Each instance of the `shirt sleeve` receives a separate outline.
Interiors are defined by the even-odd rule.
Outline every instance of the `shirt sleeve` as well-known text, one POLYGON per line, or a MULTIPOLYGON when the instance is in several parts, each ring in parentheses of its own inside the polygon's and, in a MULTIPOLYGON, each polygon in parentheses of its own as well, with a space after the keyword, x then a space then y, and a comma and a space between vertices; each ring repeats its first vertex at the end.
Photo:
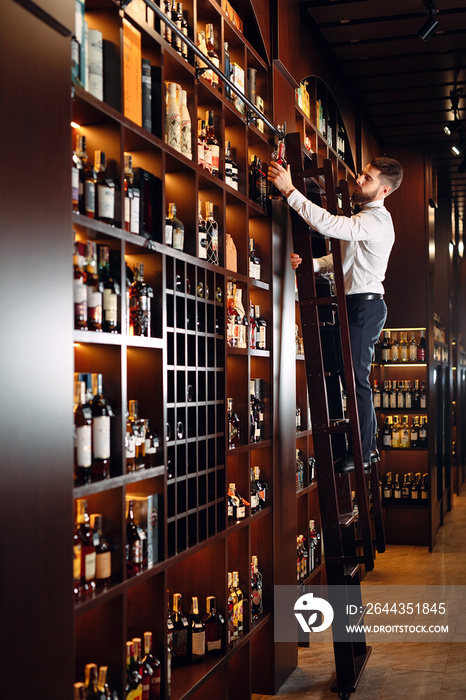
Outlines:
POLYGON ((363 211, 351 217, 339 215, 333 215, 310 201, 298 190, 294 190, 288 197, 288 204, 313 228, 326 237, 349 241, 358 241, 365 240, 378 241, 382 233, 381 221, 374 209, 363 211))
POLYGON ((332 273, 333 271, 333 255, 329 253, 329 255, 314 259, 314 271, 322 275, 332 273))

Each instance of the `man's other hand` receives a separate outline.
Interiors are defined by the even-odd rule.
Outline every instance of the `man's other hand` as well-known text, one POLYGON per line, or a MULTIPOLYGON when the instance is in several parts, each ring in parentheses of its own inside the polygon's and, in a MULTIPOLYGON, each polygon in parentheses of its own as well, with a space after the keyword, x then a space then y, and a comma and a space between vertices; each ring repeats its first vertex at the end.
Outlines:
POLYGON ((295 269, 301 264, 302 260, 302 258, 298 255, 294 253, 290 255, 291 263, 292 268, 295 269))

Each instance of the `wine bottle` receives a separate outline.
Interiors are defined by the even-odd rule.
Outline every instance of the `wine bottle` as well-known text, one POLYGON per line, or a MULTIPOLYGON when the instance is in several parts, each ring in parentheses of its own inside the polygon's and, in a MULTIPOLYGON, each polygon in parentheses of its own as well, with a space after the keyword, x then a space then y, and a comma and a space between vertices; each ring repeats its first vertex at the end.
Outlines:
POLYGON ((391 362, 399 362, 400 358, 400 354, 399 351, 400 347, 396 332, 393 333, 393 338, 391 344, 391 362))
MULTIPOLYGON (((178 6, 178 12, 182 17, 181 24, 182 32, 185 37, 188 37, 189 30, 188 23, 186 17, 187 12, 185 10, 183 13, 182 3, 178 3, 177 8, 178 6)), ((188 46, 186 42, 182 40, 181 45, 181 52, 184 59, 188 62, 188 46)))
POLYGON ((425 362, 426 360, 426 346, 425 331, 421 329, 419 342, 417 348, 417 361, 420 362, 425 362))
POLYGON ((138 527, 134 519, 134 505, 133 500, 128 500, 128 507, 126 525, 126 557, 127 571, 129 576, 133 576, 139 573, 143 570, 144 552, 143 540, 139 533, 138 527))
POLYGON ((184 250, 184 226, 182 222, 177 218, 177 208, 175 203, 169 203, 169 214, 168 214, 172 227, 172 232, 173 240, 172 244, 174 249, 180 250, 184 250))
POLYGON ((189 640, 190 660, 194 663, 199 663, 205 661, 206 651, 206 641, 205 624, 199 613, 198 600, 197 596, 193 596, 189 619, 189 640))
POLYGON ((188 660, 188 641, 189 623, 182 610, 182 594, 176 593, 173 597, 173 636, 172 659, 173 666, 180 666, 186 664, 188 660))
POLYGON ((125 694, 126 700, 140 700, 142 692, 142 681, 138 666, 135 659, 135 653, 133 641, 126 641, 126 671, 125 694))
POLYGON ((228 415, 227 413, 228 431, 228 448, 233 449, 240 444, 240 423, 239 419, 237 415, 233 410, 233 399, 228 397, 227 401, 228 415))
POLYGON ((84 682, 86 700, 100 700, 100 696, 98 688, 98 668, 96 663, 90 663, 85 665, 85 684, 84 682))
POLYGON ((390 331, 383 331, 383 339, 381 347, 381 361, 384 363, 390 362, 391 358, 391 346, 390 331))
MULTIPOLYGON (((285 154, 285 145, 284 138, 279 138, 277 148, 272 155, 272 160, 286 169, 287 165, 285 154)), ((272 181, 269 184, 269 191, 268 195, 269 199, 273 199, 277 200, 284 199, 284 196, 277 188, 272 181)))
POLYGON ((118 333, 118 298, 120 295, 120 285, 114 277, 112 271, 110 263, 109 250, 109 246, 100 246, 99 251, 99 276, 100 282, 103 287, 102 314, 102 327, 104 332, 113 333, 118 333))
POLYGON ((376 409, 380 409, 381 407, 381 393, 378 384, 378 380, 374 380, 373 395, 373 400, 374 408, 376 409))
MULTIPOLYGON (((172 4, 171 15, 171 20, 181 32, 182 29, 182 13, 180 13, 176 0, 173 0, 172 4)), ((172 31, 172 45, 175 50, 180 54, 182 53, 182 42, 180 37, 172 31)))
POLYGON ((219 235, 218 224, 214 218, 213 213, 213 203, 209 201, 206 204, 206 216, 205 223, 207 243, 207 261, 215 265, 219 265, 219 235))
POLYGON ((232 573, 228 572, 227 584, 228 586, 228 599, 227 603, 228 613, 228 644, 230 645, 238 638, 237 619, 237 598, 235 590, 232 583, 232 573))
POLYGON ((259 620, 263 612, 263 579, 258 567, 258 557, 253 555, 251 565, 251 616, 253 621, 259 620))
POLYGON ((107 174, 107 165, 105 153, 100 150, 96 150, 94 156, 94 166, 96 173, 96 218, 106 223, 111 224, 115 224, 115 192, 116 188, 115 183, 107 174))
MULTIPOLYGON (((218 68, 220 67, 220 63, 218 55, 215 49, 214 32, 213 24, 209 23, 206 26, 206 42, 207 54, 213 64, 218 68)), ((219 79, 217 73, 212 70, 208 70, 205 75, 207 80, 211 83, 212 87, 217 88, 219 87, 219 79)))
POLYGON ((206 112, 206 143, 211 152, 212 163, 211 172, 215 177, 220 177, 220 145, 215 132, 214 119, 214 112, 211 110, 206 112))
POLYGON ((412 362, 416 362, 417 360, 417 343, 415 339, 415 334, 413 331, 411 334, 411 339, 409 345, 409 361, 412 362))
POLYGON ((385 419, 382 437, 382 443, 384 448, 392 446, 392 437, 391 420, 391 416, 387 416, 385 419))
POLYGON ((74 243, 73 266, 74 270, 73 291, 74 313, 74 326, 76 330, 88 330, 87 319, 87 298, 86 275, 84 269, 84 259, 80 252, 80 244, 77 242, 74 243))
POLYGON ((151 337, 151 300, 153 296, 153 290, 144 280, 144 263, 137 263, 134 267, 134 278, 132 283, 129 288, 129 335, 134 336, 138 336, 151 337))
POLYGON ((78 213, 82 210, 83 198, 84 166, 80 155, 81 153, 81 140, 84 138, 78 134, 76 136, 76 148, 73 153, 72 160, 72 208, 74 212, 78 213))
POLYGON ((92 413, 91 408, 85 398, 85 383, 81 381, 77 380, 74 385, 74 470, 76 482, 78 484, 90 483, 92 479, 92 413))
POLYGON ((223 650, 225 621, 222 615, 216 610, 216 599, 213 595, 206 598, 206 615, 204 619, 205 629, 205 635, 206 653, 208 657, 218 655, 223 650))
POLYGON ((106 588, 111 580, 112 569, 111 554, 111 548, 108 540, 104 537, 102 529, 103 518, 102 514, 91 514, 90 518, 90 522, 93 533, 93 544, 95 548, 96 558, 96 573, 95 578, 97 587, 101 587, 106 588))
POLYGON ((92 463, 91 472, 93 481, 109 478, 110 474, 111 434, 110 433, 111 419, 114 415, 111 407, 104 398, 102 391, 102 374, 92 374, 92 391, 93 397, 90 403, 92 416, 92 463))
POLYGON ((93 534, 87 509, 87 503, 86 499, 77 499, 76 503, 77 513, 76 520, 78 533, 81 541, 81 581, 82 591, 84 595, 89 595, 95 592, 96 586, 95 580, 96 572, 96 553, 93 541, 93 534))

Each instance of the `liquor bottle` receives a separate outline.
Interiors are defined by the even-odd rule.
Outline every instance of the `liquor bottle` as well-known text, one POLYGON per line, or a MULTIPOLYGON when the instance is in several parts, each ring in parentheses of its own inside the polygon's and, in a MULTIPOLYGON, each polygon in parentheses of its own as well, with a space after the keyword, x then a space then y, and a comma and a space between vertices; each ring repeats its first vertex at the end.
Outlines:
MULTIPOLYGON (((198 120, 198 135, 197 139, 198 159, 198 164, 202 166, 205 169, 209 169, 206 163, 206 150, 209 150, 210 155, 211 153, 206 144, 206 126, 204 120, 198 120)), ((211 154, 210 156, 210 172, 211 170, 211 154)))
POLYGON ((75 381, 74 386, 74 472, 77 485, 78 484, 90 483, 92 479, 92 413, 91 408, 85 398, 85 383, 81 381, 75 381))
MULTIPOLYGON (((287 165, 285 154, 285 145, 284 138, 279 138, 277 148, 272 154, 272 160, 280 165, 286 169, 287 165)), ((268 195, 269 199, 273 199, 277 200, 284 199, 283 195, 276 187, 273 182, 269 182, 269 191, 268 195)))
POLYGON ((118 282, 114 279, 110 265, 109 246, 99 246, 99 276, 100 282, 103 287, 102 314, 102 327, 104 332, 114 333, 118 333, 118 298, 120 295, 120 287, 118 282))
MULTIPOLYGON (((213 24, 209 23, 206 26, 206 40, 207 54, 213 64, 218 68, 220 67, 220 63, 218 55, 215 49, 214 32, 213 24)), ((211 83, 212 87, 217 88, 219 87, 219 79, 217 74, 212 70, 207 71, 206 79, 211 83)))
POLYGON ((81 585, 83 595, 89 595, 95 592, 96 586, 95 580, 96 572, 96 553, 93 541, 93 534, 87 509, 87 500, 78 498, 76 502, 77 512, 76 520, 78 533, 81 541, 81 585))
POLYGON ((397 402, 397 408, 405 408, 405 395, 404 384, 401 380, 399 383, 398 381, 397 402))
POLYGON ((87 298, 86 275, 84 269, 84 261, 83 257, 80 253, 80 244, 76 241, 74 244, 73 264, 74 270, 73 291, 74 313, 74 326, 76 330, 87 330, 87 298))
POLYGON ((397 405, 398 390, 397 389, 397 382, 394 380, 391 385, 390 402, 390 406, 388 406, 392 409, 396 409, 397 405))
POLYGON ((382 436, 382 443, 384 448, 392 446, 392 437, 391 420, 391 416, 387 416, 385 419, 383 431, 382 436))
POLYGON ((96 663, 90 663, 85 665, 85 684, 84 682, 85 694, 86 700, 100 700, 100 696, 98 688, 98 668, 96 663))
POLYGON ((423 448, 427 447, 427 416, 421 416, 419 428, 419 433, 418 446, 423 448))
POLYGON ((213 214, 213 203, 207 200, 206 205, 206 216, 205 223, 207 238, 207 261, 215 265, 219 265, 219 235, 218 224, 215 220, 213 214))
POLYGON ((83 179, 82 186, 82 194, 80 191, 80 213, 84 214, 90 218, 95 218, 96 206, 96 173, 92 164, 90 163, 86 149, 86 141, 85 136, 80 136, 78 155, 83 166, 82 174, 80 171, 80 175, 83 179))
POLYGON ((184 250, 184 225, 177 217, 176 203, 169 203, 169 207, 168 216, 170 220, 172 227, 172 244, 174 249, 179 250, 184 250))
POLYGON ((144 656, 141 663, 142 671, 142 700, 160 700, 161 696, 161 663, 154 654, 152 648, 152 632, 144 632, 144 656))
POLYGON ((234 309, 236 313, 236 327, 235 331, 237 332, 237 348, 247 348, 247 343, 249 323, 245 311, 242 300, 242 289, 239 287, 234 287, 234 309))
POLYGON ((384 386, 382 392, 381 400, 382 408, 386 409, 390 407, 391 382, 389 380, 385 380, 387 381, 384 381, 384 386))
MULTIPOLYGON (((206 31, 202 30, 197 33, 197 46, 202 53, 207 57, 207 48, 206 41, 205 32, 206 31)), ((203 69, 202 75, 205 80, 211 83, 210 76, 211 71, 203 60, 196 56, 196 65, 198 69, 203 69)))
POLYGON ((408 361, 408 350, 407 333, 405 332, 401 332, 400 353, 400 361, 404 363, 408 361))
MULTIPOLYGON (((173 0, 172 4, 171 15, 171 20, 181 32, 182 29, 182 13, 179 12, 176 0, 173 0)), ((182 42, 180 37, 172 31, 172 45, 175 50, 180 54, 182 53, 182 42)))
POLYGON ((227 406, 228 414, 227 412, 228 432, 228 448, 233 449, 240 444, 240 423, 239 419, 237 415, 233 410, 233 399, 228 397, 227 402, 227 406))
POLYGON ((398 419, 398 416, 393 416, 392 431, 391 448, 397 448, 401 446, 401 426, 398 419))
POLYGON ((250 513, 252 514, 256 513, 259 509, 259 497, 257 485, 255 478, 254 467, 251 467, 250 473, 251 473, 250 499, 250 513))
MULTIPOLYGON (((136 471, 145 469, 145 420, 140 418, 138 414, 138 400, 129 400, 128 405, 128 418, 126 432, 132 434, 134 442, 134 459, 127 458, 127 471, 136 471)), ((129 442, 131 438, 129 434, 129 442)))
POLYGON ((112 569, 110 544, 104 536, 102 530, 102 526, 103 518, 102 514, 90 514, 90 523, 93 534, 93 543, 96 555, 96 572, 95 576, 96 586, 105 588, 110 582, 112 569))
POLYGON ((229 512, 230 518, 234 521, 238 521, 244 519, 246 516, 246 505, 250 504, 242 498, 236 489, 236 485, 233 481, 229 483, 228 496, 229 502, 231 502, 232 510, 229 507, 229 512))
POLYGON ((216 599, 213 595, 206 598, 206 615, 204 618, 206 653, 208 657, 217 655, 222 652, 223 646, 225 621, 222 615, 216 610, 216 599))
POLYGON ((422 479, 421 489, 420 493, 421 497, 421 501, 427 501, 429 497, 428 477, 428 473, 424 473, 422 479))
POLYGON ((309 540, 310 544, 313 542, 315 546, 314 557, 315 568, 321 565, 321 557, 322 553, 321 548, 321 536, 320 532, 316 529, 316 521, 312 519, 309 522, 309 540))
POLYGON ((411 500, 411 476, 413 476, 409 473, 404 475, 404 477, 401 495, 401 500, 406 501, 411 500))
POLYGON ((373 397, 374 408, 376 409, 380 409, 381 407, 381 393, 378 384, 378 380, 374 380, 373 397))
POLYGON ((153 432, 151 428, 149 419, 144 419, 144 444, 145 466, 146 469, 150 469, 156 467, 156 453, 159 446, 159 439, 157 435, 153 432))
POLYGON ((206 638, 205 625, 199 613, 198 600, 197 596, 193 596, 189 619, 189 640, 190 660, 194 663, 199 663, 205 661, 206 651, 206 638))
POLYGON ((97 687, 99 694, 99 700, 111 700, 112 694, 109 685, 107 681, 108 673, 108 666, 99 666, 98 678, 97 687))
POLYGON ((144 263, 136 263, 134 267, 134 279, 128 290, 129 304, 129 336, 138 336, 151 337, 151 300, 153 296, 153 290, 144 280, 144 263))
POLYGON ((233 187, 233 169, 231 156, 230 145, 230 141, 226 141, 225 146, 225 174, 224 181, 228 186, 233 187))
POLYGON ((419 342, 417 348, 417 361, 420 362, 425 362, 426 360, 426 346, 425 331, 421 329, 419 342))
POLYGON ((214 120, 214 112, 211 110, 206 112, 206 120, 207 124, 206 131, 206 143, 210 150, 212 155, 212 165, 211 174, 217 177, 220 177, 220 145, 215 133, 214 120))
POLYGON ((140 700, 142 692, 142 681, 137 662, 136 662, 134 654, 135 654, 134 645, 132 641, 126 641, 126 671, 125 694, 126 700, 140 700))
POLYGON ((256 155, 252 155, 249 170, 249 197, 257 204, 262 207, 266 207, 266 183, 265 174, 262 169, 262 165, 261 161, 256 155))
POLYGON ((302 545, 303 536, 297 536, 296 547, 296 581, 299 585, 302 579, 302 562, 303 558, 302 545))
POLYGON ((260 280, 261 276, 261 259, 257 255, 255 247, 255 241, 253 238, 249 238, 249 276, 254 279, 260 280))
POLYGON ((421 385, 420 394, 420 404, 419 406, 421 410, 427 408, 427 399, 426 384, 424 380, 421 385))
POLYGON ((392 472, 387 472, 384 477, 384 481, 382 494, 382 498, 385 503, 392 501, 392 472))
POLYGON ((227 319, 227 343, 229 347, 238 347, 238 335, 237 316, 234 304, 236 286, 231 282, 227 282, 227 307, 226 311, 227 319))
POLYGON ((411 501, 419 502, 421 493, 421 473, 416 473, 412 482, 411 491, 411 501))
POLYGON ((202 212, 202 202, 200 198, 198 201, 198 255, 199 259, 207 260, 207 240, 206 223, 203 217, 202 212))
POLYGON ((132 155, 128 153, 124 153, 124 207, 125 229, 135 234, 140 234, 140 192, 134 186, 134 175, 132 165, 132 155))
POLYGON ((228 645, 232 644, 238 637, 238 631, 237 627, 238 623, 237 618, 237 613, 238 609, 237 604, 238 603, 236 593, 232 581, 232 573, 228 571, 228 578, 227 582, 228 588, 228 599, 227 603, 228 615, 228 645))
POLYGON ((167 89, 166 111, 165 126, 165 142, 170 146, 179 152, 181 152, 181 120, 180 109, 176 91, 180 89, 180 87, 177 83, 171 82, 166 83, 167 89))
POLYGON ((415 448, 419 446, 419 416, 414 416, 411 424, 410 433, 410 437, 411 447, 415 448))
POLYGON ((254 393, 254 381, 251 379, 250 386, 250 442, 253 443, 259 442, 262 438, 262 430, 263 418, 261 421, 261 415, 263 416, 262 409, 254 393))
POLYGON ((93 397, 90 403, 92 415, 92 463, 91 472, 93 481, 109 478, 110 456, 111 449, 110 444, 110 426, 113 415, 113 411, 107 401, 104 399, 102 391, 102 374, 92 374, 92 391, 93 397))
POLYGON ((301 431, 301 411, 300 407, 297 407, 296 410, 296 431, 299 432, 301 431))
MULTIPOLYGON (((224 75, 229 79, 231 79, 231 59, 229 49, 229 43, 225 41, 224 44, 224 75)), ((224 91, 225 97, 231 102, 231 89, 225 82, 224 91)))
POLYGON ((84 166, 80 156, 81 150, 81 140, 84 138, 78 134, 76 136, 76 147, 72 157, 72 175, 71 179, 72 201, 72 210, 77 213, 82 212, 83 194, 84 170, 84 166))
POLYGON ((413 396, 411 388, 411 383, 408 379, 405 383, 405 389, 404 404, 406 409, 411 409, 412 407, 412 398, 413 396))
POLYGON ((115 183, 107 174, 107 166, 105 153, 100 150, 96 150, 94 156, 94 166, 96 173, 96 216, 99 220, 109 224, 114 224, 115 220, 115 200, 116 188, 115 183))
POLYGON ((173 666, 181 666, 188 662, 188 643, 189 623, 182 609, 182 595, 179 593, 175 593, 173 597, 173 636, 172 659, 173 666))
MULTIPOLYGON (((185 37, 188 37, 189 28, 186 16, 188 12, 184 11, 183 13, 182 3, 178 3, 178 11, 182 16, 181 26, 182 32, 185 37)), ((184 59, 188 62, 188 46, 186 42, 182 40, 181 45, 181 52, 184 59)))
MULTIPOLYGON (((163 0, 163 10, 166 17, 171 20, 172 18, 171 16, 172 4, 171 0, 163 0)), ((164 22, 164 38, 167 43, 172 44, 172 32, 171 28, 168 24, 164 22)))
POLYGON ((242 590, 239 584, 239 571, 232 571, 232 584, 234 591, 236 595, 237 603, 237 610, 236 614, 237 620, 237 628, 238 636, 242 635, 244 631, 244 595, 242 590))
POLYGON ((251 569, 251 616, 253 621, 259 620, 263 613, 263 578, 261 573, 258 568, 258 556, 252 556, 251 569))
POLYGON ((414 386, 412 400, 412 408, 415 409, 420 409, 420 395, 419 380, 415 380, 414 382, 414 386))
POLYGON ((383 331, 383 339, 381 347, 381 361, 384 363, 390 362, 391 358, 391 348, 390 331, 383 331))
POLYGON ((412 362, 416 362, 417 360, 417 343, 415 339, 415 334, 413 331, 411 334, 411 339, 409 345, 409 361, 412 362))
POLYGON ((301 491, 304 487, 304 463, 301 457, 300 449, 296 449, 296 491, 301 491))
POLYGON ((181 153, 191 160, 192 160, 192 135, 191 119, 187 105, 187 90, 181 90, 180 105, 180 119, 181 141, 181 153))
POLYGON ((134 519, 134 504, 132 500, 129 500, 126 524, 126 563, 128 576, 133 576, 139 573, 143 570, 144 554, 144 549, 143 540, 140 535, 138 527, 134 519))
POLYGON ((250 303, 249 326, 249 345, 250 349, 256 349, 256 331, 257 327, 256 326, 254 306, 251 301, 250 303))
POLYGON ((410 438, 410 431, 408 423, 408 415, 403 415, 400 436, 400 447, 407 448, 411 447, 410 438))
POLYGON ((400 346, 399 342, 397 338, 397 333, 395 332, 394 331, 391 346, 391 362, 399 362, 400 360, 400 346))
POLYGON ((269 489, 267 482, 262 479, 260 472, 260 467, 256 466, 253 469, 255 488, 258 500, 258 507, 261 511, 264 507, 265 509, 267 492, 269 489))
POLYGON ((82 553, 82 545, 77 522, 75 522, 73 537, 73 593, 75 601, 79 600, 83 592, 81 576, 82 560, 81 561, 82 553))
POLYGON ((259 305, 255 305, 256 336, 256 349, 267 350, 267 322, 261 314, 261 309, 259 305))
POLYGON ((395 482, 393 488, 393 492, 392 496, 394 501, 398 502, 401 501, 402 493, 402 491, 399 479, 399 474, 395 474, 395 482))

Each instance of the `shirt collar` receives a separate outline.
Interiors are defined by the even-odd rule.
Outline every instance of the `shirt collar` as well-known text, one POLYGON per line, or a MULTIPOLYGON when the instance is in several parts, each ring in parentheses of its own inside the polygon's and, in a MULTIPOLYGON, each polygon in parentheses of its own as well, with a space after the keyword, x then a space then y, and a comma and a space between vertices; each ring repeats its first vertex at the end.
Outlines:
POLYGON ((363 210, 367 208, 378 207, 383 207, 384 205, 384 198, 383 199, 374 201, 361 205, 361 210, 363 210))

